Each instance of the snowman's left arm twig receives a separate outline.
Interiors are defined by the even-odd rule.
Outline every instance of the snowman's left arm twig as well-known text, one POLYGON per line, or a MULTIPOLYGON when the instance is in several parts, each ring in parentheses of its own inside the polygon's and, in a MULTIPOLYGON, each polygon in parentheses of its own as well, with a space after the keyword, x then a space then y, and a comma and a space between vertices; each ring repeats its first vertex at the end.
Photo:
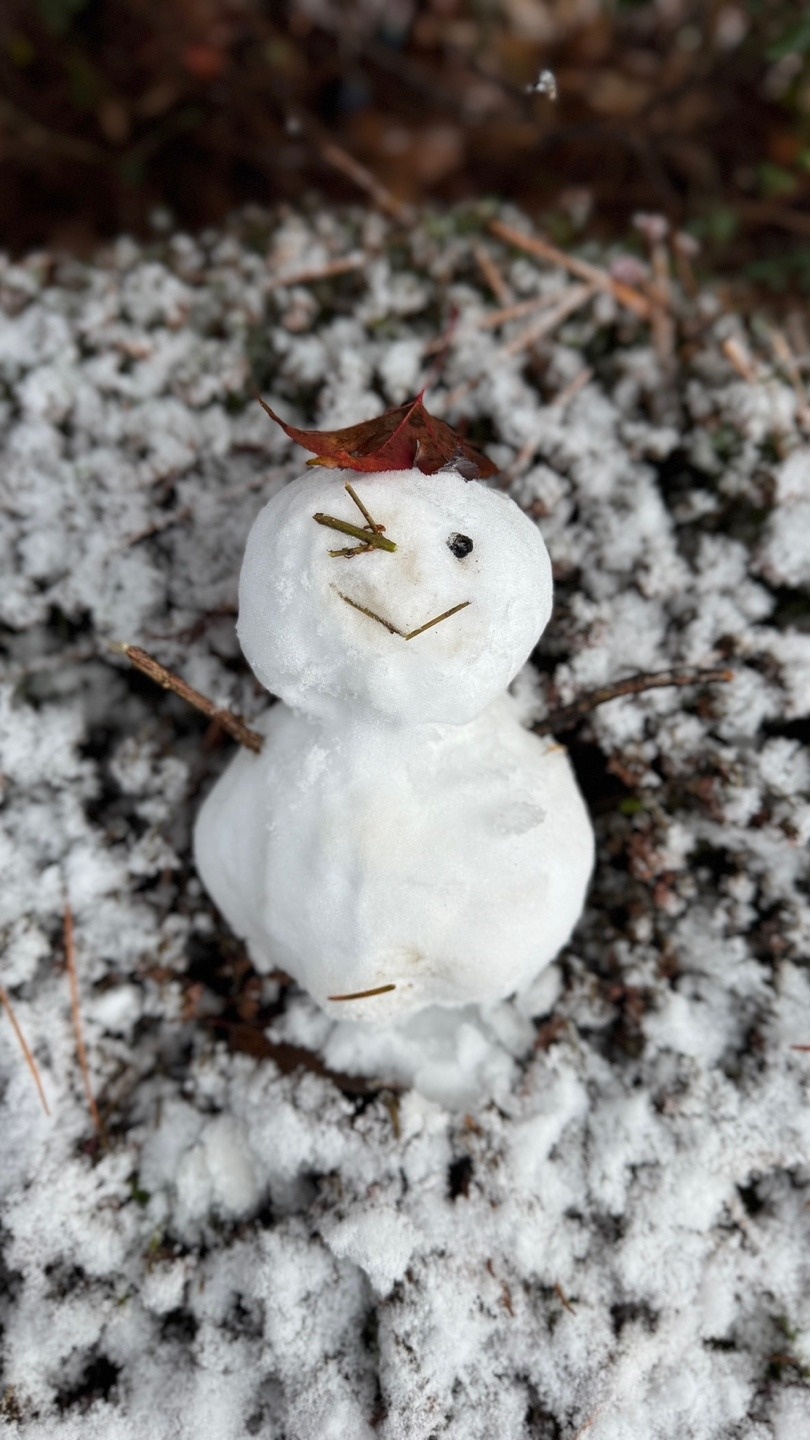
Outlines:
POLYGON ((599 706, 613 699, 657 688, 730 682, 734 677, 734 672, 729 669, 685 667, 671 669, 660 672, 636 675, 582 694, 573 703, 551 710, 546 718, 533 727, 534 734, 555 734, 573 727, 579 720, 599 706))
POLYGON ((147 652, 139 647, 127 644, 114 647, 138 669, 163 688, 171 691, 221 726, 233 739, 256 754, 262 750, 263 736, 248 726, 241 716, 216 704, 166 668, 147 652))

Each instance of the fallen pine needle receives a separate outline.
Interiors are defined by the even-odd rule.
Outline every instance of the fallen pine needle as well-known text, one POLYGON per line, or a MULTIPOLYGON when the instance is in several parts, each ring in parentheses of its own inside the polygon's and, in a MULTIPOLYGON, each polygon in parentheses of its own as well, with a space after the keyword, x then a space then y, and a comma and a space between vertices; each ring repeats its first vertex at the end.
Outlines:
POLYGON ((171 672, 147 652, 139 647, 128 644, 121 644, 112 648, 125 655, 135 667, 163 688, 171 691, 214 721, 234 739, 256 754, 262 750, 263 738, 260 733, 250 728, 240 715, 219 706, 171 672))
POLYGON ((397 988, 395 983, 389 983, 381 986, 363 991, 344 994, 334 995, 327 997, 329 1001, 338 1002, 350 1001, 374 997, 380 995, 393 991, 397 988))
POLYGON ((26 1040, 8 995, 4 988, 0 987, 0 1005, 5 1008, 27 1065, 33 1077, 45 1113, 50 1117, 50 1110, 39 1070, 32 1052, 26 1040))
POLYGON ((598 287, 592 284, 570 285, 559 297, 555 297, 555 303, 538 319, 522 331, 502 348, 500 355, 504 357, 511 357, 519 354, 551 333, 562 323, 596 296, 598 287))
POLYGON ((69 899, 66 899, 64 910, 64 939, 65 957, 70 989, 71 1011, 78 1059, 91 1118, 98 1135, 103 1139, 104 1132, 90 1077, 81 1013, 78 980, 75 955, 75 943, 73 913, 69 899))
POLYGON ((311 267, 287 274, 282 274, 273 278, 269 287, 270 291, 282 288, 291 288, 295 286, 315 284, 321 281, 357 271, 366 264, 366 256, 360 252, 332 260, 319 267, 311 267))
POLYGON ((489 249, 482 244, 475 244, 472 249, 473 256, 488 286, 503 308, 511 305, 513 298, 511 288, 501 273, 489 249))
POLYGON ((719 683, 727 683, 734 679, 734 672, 728 669, 688 667, 681 669, 671 669, 660 672, 636 675, 584 693, 571 704, 552 710, 547 717, 532 728, 537 735, 554 734, 573 727, 579 720, 599 706, 616 698, 638 694, 658 688, 719 683))
POLYGON ((547 294, 537 295, 527 300, 513 303, 488 313, 479 322, 478 328, 485 331, 498 328, 515 320, 523 319, 535 315, 539 312, 549 308, 559 300, 559 293, 547 294))
POLYGON ((722 344, 721 348, 728 361, 739 376, 749 384, 755 384, 758 379, 758 370, 753 359, 742 341, 734 337, 728 337, 722 344))
POLYGON ((579 258, 567 254, 546 240, 525 233, 505 224, 501 220, 494 219, 489 222, 489 231, 505 243, 545 261, 562 267, 572 274, 601 290, 611 294, 623 306, 647 321, 651 318, 653 306, 647 298, 627 284, 616 280, 607 272, 579 258))

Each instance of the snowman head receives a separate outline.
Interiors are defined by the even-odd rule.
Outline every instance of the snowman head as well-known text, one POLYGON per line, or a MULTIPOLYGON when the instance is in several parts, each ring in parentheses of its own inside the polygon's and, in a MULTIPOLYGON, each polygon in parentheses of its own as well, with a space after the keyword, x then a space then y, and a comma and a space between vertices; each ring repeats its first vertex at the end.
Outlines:
POLYGON ((261 683, 291 706, 315 715, 366 714, 397 723, 467 723, 508 686, 543 632, 552 608, 551 564, 540 532, 511 499, 450 469, 429 476, 416 469, 365 473, 314 469, 276 494, 259 515, 249 536, 240 579, 238 635, 246 656, 261 683))

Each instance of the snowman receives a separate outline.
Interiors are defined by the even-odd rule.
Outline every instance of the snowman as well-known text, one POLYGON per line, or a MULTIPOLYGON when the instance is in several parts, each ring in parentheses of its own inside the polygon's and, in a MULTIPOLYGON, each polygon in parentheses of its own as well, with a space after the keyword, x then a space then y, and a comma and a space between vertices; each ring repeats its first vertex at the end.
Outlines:
POLYGON ((313 469, 275 494, 256 519, 248 540, 239 586, 238 640, 257 677, 279 700, 257 724, 264 738, 261 753, 239 752, 202 806, 195 829, 195 863, 210 895, 261 971, 283 968, 335 1017, 383 1025, 429 1006, 487 1004, 526 990, 567 940, 580 913, 593 861, 592 828, 563 747, 524 729, 508 688, 548 623, 552 604, 551 565, 540 531, 509 497, 469 476, 492 466, 456 437, 444 461, 411 433, 410 468, 388 468, 403 452, 386 445, 336 449, 349 468, 313 469))

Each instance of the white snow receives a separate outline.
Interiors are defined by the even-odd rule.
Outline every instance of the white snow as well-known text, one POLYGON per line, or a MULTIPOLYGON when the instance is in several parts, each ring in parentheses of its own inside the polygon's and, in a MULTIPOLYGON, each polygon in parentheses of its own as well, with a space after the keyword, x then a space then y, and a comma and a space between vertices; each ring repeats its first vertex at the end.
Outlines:
MULTIPOLYGON (((762 383, 730 376, 711 309, 688 374, 669 392, 642 325, 623 315, 606 330, 592 312, 544 344, 541 367, 501 350, 515 332, 474 331, 474 317, 493 304, 475 285, 471 247, 487 234, 417 226, 390 249, 385 221, 323 213, 236 219, 227 233, 113 247, 92 266, 42 256, 0 265, 0 645, 0 978, 39 1065, 53 1117, 46 1117, 6 1016, 0 1016, 0 1426, 21 1440, 430 1440, 796 1440, 810 1432, 809 1056, 810 1032, 807 741, 810 683, 807 606, 789 545, 809 461, 792 390, 762 362, 762 383), (257 509, 300 472, 301 459, 244 397, 249 366, 285 416, 304 425, 356 419, 401 399, 413 350, 383 363, 393 343, 433 342, 438 305, 462 311, 432 408, 468 385, 448 419, 465 414, 513 458, 527 439, 538 448, 510 492, 529 512, 536 503, 555 574, 555 610, 533 667, 520 678, 520 714, 529 721, 591 685, 646 664, 728 663, 736 680, 709 690, 660 691, 600 712, 568 739, 597 830, 597 866, 583 917, 558 960, 519 1001, 426 1012, 379 1031, 330 1018, 284 977, 257 974, 204 895, 190 860, 190 831, 203 795, 231 755, 178 699, 148 686, 105 647, 131 639, 256 723, 268 703, 241 660, 234 631, 239 564, 257 509), (288 273, 373 244, 376 261, 286 320, 291 296, 273 288, 281 254, 288 273), (64 884, 75 909, 76 959, 90 1072, 106 1127, 106 1147, 95 1139, 79 1070, 64 963, 64 884), (575 373, 585 344, 594 376, 568 409, 553 405, 555 377, 575 373)), ((535 294, 559 275, 497 251, 515 293, 535 294)))
MULTIPOLYGON (((561 745, 529 737, 505 691, 545 628, 551 605, 550 563, 541 535, 511 499, 451 470, 430 477, 416 470, 361 474, 326 471, 299 478, 269 501, 251 530, 240 580, 238 635, 256 675, 282 700, 263 721, 263 753, 237 755, 202 808, 195 831, 195 857, 203 882, 260 970, 283 967, 330 1012, 380 1027, 426 1006, 491 1002, 526 988, 565 943, 581 910, 594 855, 591 827, 561 745), (318 515, 365 525, 361 504, 396 550, 335 554, 346 536, 318 522, 318 515)), ((423 1061, 414 1028, 409 1035, 417 1069, 431 1056, 434 1031, 428 1028, 423 1061)), ((464 1073, 478 1061, 456 1053, 449 1061, 464 1073)))

